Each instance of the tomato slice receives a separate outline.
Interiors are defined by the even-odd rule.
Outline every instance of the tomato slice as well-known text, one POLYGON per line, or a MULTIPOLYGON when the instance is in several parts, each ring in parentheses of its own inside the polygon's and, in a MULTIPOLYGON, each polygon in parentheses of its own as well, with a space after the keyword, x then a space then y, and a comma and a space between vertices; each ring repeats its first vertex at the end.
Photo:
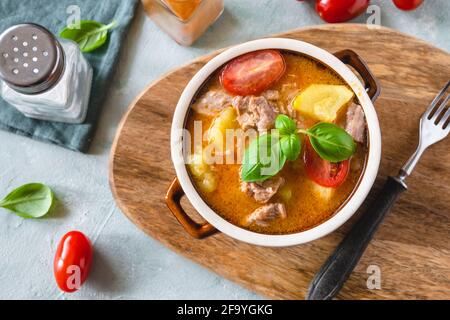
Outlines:
POLYGON ((77 291, 86 280, 88 276, 92 262, 93 250, 90 240, 82 233, 77 231, 72 231, 63 236, 57 248, 54 261, 54 273, 56 281, 60 289, 69 293, 77 291))
POLYGON ((283 57, 279 51, 271 49, 247 53, 236 58, 227 64, 223 69, 220 76, 220 81, 227 92, 236 95, 256 95, 268 89, 273 84, 281 78, 285 71, 286 65, 283 57))
POLYGON ((318 184, 325 187, 329 187, 336 188, 340 186, 346 179, 348 175, 350 166, 349 163, 349 159, 338 163, 332 163, 328 161, 321 158, 316 152, 313 148, 308 138, 305 141, 305 148, 304 159, 307 176, 312 180, 318 184))

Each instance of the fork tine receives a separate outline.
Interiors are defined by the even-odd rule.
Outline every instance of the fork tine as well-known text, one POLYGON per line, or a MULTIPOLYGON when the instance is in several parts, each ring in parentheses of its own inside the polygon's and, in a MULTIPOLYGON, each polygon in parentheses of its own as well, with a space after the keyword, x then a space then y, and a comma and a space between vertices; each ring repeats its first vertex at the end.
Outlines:
POLYGON ((445 86, 433 100, 427 109, 424 114, 424 117, 428 118, 428 117, 433 110, 437 104, 441 99, 444 95, 447 90, 450 86, 450 82, 449 80, 445 86))
MULTIPOLYGON (((450 93, 438 107, 436 111, 433 115, 430 120, 436 121, 443 112, 445 109, 450 98, 450 93)), ((442 118, 441 119, 442 121, 442 118)))
MULTIPOLYGON (((450 107, 448 108, 447 109, 445 113, 442 117, 438 124, 443 126, 449 121, 450 117, 450 107)), ((449 127, 450 127, 450 124, 446 125, 449 127)))

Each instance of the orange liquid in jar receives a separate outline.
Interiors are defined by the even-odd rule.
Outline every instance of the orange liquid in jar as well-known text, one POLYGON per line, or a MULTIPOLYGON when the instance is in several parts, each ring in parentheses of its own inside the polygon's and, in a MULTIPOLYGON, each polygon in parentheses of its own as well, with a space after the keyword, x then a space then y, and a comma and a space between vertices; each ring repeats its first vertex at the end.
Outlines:
POLYGON ((180 19, 185 20, 189 19, 195 11, 201 2, 203 0, 163 0, 164 3, 171 9, 174 14, 180 18, 180 19))

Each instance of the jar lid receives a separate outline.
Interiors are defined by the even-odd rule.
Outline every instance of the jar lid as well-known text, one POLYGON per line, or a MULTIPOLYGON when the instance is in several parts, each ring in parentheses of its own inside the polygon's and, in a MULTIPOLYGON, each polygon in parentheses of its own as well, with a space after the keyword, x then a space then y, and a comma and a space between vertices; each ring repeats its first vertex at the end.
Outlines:
POLYGON ((55 85, 59 80, 64 70, 64 52, 59 42, 48 30, 41 26, 36 24, 27 23, 16 25, 3 32, 0 36, 0 78, 9 86, 16 91, 27 94, 33 94, 40 93, 49 89, 55 85))

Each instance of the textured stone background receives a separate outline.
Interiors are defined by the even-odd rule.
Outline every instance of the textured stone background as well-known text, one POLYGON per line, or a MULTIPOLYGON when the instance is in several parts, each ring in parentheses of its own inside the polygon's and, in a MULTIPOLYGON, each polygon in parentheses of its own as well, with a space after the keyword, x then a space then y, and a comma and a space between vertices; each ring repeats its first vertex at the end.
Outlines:
MULTIPOLYGON (((226 11, 213 27, 191 48, 180 47, 159 30, 144 14, 140 8, 129 34, 104 112, 98 132, 90 155, 77 154, 58 147, 37 142, 0 131, 0 196, 23 183, 38 181, 46 183, 53 187, 61 201, 58 210, 50 217, 40 220, 23 220, 0 209, 0 299, 200 299, 247 299, 260 297, 173 253, 146 235, 129 222, 115 205, 108 184, 108 156, 117 125, 129 104, 150 82, 169 70, 198 56, 222 47, 300 27, 322 23, 310 4, 289 0, 226 0, 226 11), (95 260, 89 280, 79 292, 71 295, 60 293, 53 278, 52 269, 53 254, 62 235, 73 229, 84 231, 95 244, 95 260)), ((382 25, 394 28, 428 41, 445 50, 450 50, 450 2, 446 0, 426 0, 424 6, 413 12, 404 12, 396 9, 391 1, 371 1, 381 6, 382 25)), ((367 15, 359 18, 355 22, 366 22, 367 15)))

